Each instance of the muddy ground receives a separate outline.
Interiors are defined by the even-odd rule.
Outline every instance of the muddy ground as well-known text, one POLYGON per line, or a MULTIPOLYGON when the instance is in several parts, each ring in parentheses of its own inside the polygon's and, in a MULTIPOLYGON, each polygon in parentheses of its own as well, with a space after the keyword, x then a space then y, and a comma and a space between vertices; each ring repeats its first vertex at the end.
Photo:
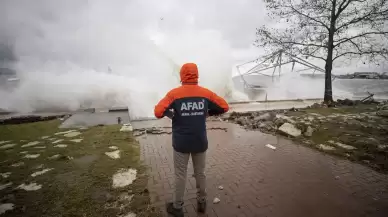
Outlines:
POLYGON ((142 166, 139 156, 139 145, 130 132, 120 132, 120 125, 75 129, 57 129, 61 122, 58 118, 54 120, 14 125, 0 125, 0 214, 5 217, 12 216, 119 216, 127 217, 140 216, 160 216, 159 211, 149 205, 149 194, 147 188, 147 181, 146 168, 142 166), (132 183, 128 180, 134 179, 132 183))
POLYGON ((287 137, 305 145, 319 150, 324 152, 346 158, 369 166, 381 172, 388 172, 388 102, 367 102, 363 103, 356 101, 344 100, 333 104, 328 107, 322 104, 316 104, 308 108, 257 112, 233 113, 223 116, 223 120, 233 122, 243 126, 247 129, 254 130, 259 130, 266 133, 275 134, 287 137))

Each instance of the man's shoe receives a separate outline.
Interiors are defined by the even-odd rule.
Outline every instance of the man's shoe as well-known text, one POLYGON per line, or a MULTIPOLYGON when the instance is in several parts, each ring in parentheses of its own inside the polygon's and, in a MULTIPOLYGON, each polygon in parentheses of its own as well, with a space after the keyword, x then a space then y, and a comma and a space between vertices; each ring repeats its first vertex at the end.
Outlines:
POLYGON ((206 211, 206 209, 207 205, 206 200, 202 201, 199 201, 198 199, 197 204, 197 211, 201 213, 205 213, 206 211))
POLYGON ((169 202, 171 203, 167 203, 166 206, 167 213, 175 217, 184 217, 183 209, 182 208, 180 209, 175 208, 173 205, 173 203, 169 202))

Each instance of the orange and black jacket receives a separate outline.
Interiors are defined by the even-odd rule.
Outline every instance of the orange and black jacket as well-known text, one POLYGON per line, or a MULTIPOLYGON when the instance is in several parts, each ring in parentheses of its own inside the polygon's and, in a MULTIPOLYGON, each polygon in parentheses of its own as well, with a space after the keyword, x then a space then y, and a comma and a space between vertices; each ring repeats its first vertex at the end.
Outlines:
POLYGON ((172 135, 173 147, 177 152, 186 153, 198 153, 206 151, 208 147, 208 143, 206 129, 206 119, 207 115, 211 116, 221 114, 228 111, 229 107, 226 101, 211 91, 198 85, 198 70, 196 64, 192 63, 188 63, 183 65, 180 71, 182 86, 171 90, 167 94, 155 107, 154 113, 157 118, 161 118, 167 116, 172 118, 172 127, 173 131, 172 135))

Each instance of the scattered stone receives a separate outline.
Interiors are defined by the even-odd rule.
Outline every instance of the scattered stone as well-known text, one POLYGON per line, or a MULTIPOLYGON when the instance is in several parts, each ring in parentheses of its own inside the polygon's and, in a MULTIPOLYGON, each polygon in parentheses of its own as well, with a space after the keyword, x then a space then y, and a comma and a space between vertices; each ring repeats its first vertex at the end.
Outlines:
POLYGON ((27 191, 34 191, 38 190, 42 188, 42 185, 36 184, 38 183, 34 183, 28 184, 29 185, 22 183, 24 184, 19 185, 17 188, 17 189, 21 189, 27 191))
POLYGON ((7 149, 12 148, 18 144, 6 144, 2 146, 0 146, 0 149, 7 149))
POLYGON ((136 178, 137 172, 137 170, 133 169, 122 169, 117 172, 117 173, 113 175, 112 180, 113 178, 113 188, 118 188, 125 187, 133 183, 133 182, 136 178))
POLYGON ((289 123, 284 123, 279 129, 279 131, 285 134, 293 137, 297 137, 301 135, 301 130, 300 130, 293 125, 289 123))
POLYGON ((335 150, 335 148, 331 146, 322 144, 320 144, 319 143, 318 148, 325 151, 331 151, 335 150))
POLYGON ((34 142, 30 142, 26 144, 21 146, 22 148, 35 146, 36 145, 40 143, 39 141, 32 141, 34 142))
POLYGON ((52 144, 56 144, 63 141, 63 139, 58 139, 60 140, 53 141, 52 144))
POLYGON ((55 145, 54 147, 61 148, 65 148, 68 146, 65 144, 57 144, 59 145, 55 145))
POLYGON ((67 138, 79 136, 81 133, 82 132, 74 131, 76 132, 67 133, 69 134, 64 134, 64 137, 69 137, 67 138))
POLYGON ((125 124, 121 127, 120 132, 132 132, 133 130, 133 128, 131 124, 125 124))
POLYGON ((275 118, 275 114, 271 113, 265 113, 259 116, 254 117, 254 120, 257 121, 271 121, 275 118))
POLYGON ((109 152, 105 152, 105 154, 109 157, 113 159, 117 159, 120 158, 120 150, 116 150, 116 151, 109 152))
POLYGON ((218 204, 220 201, 220 199, 216 197, 215 199, 214 197, 213 204, 218 204))
POLYGON ((77 131, 75 130, 67 130, 69 131, 64 131, 55 133, 55 135, 59 135, 71 133, 77 131))
POLYGON ((6 141, 2 140, 4 141, 0 141, 0 145, 5 144, 10 142, 12 141, 6 141))
POLYGON ((11 172, 7 172, 5 173, 0 173, 0 176, 3 178, 8 178, 11 174, 11 172))
POLYGON ((24 162, 19 162, 14 164, 10 165, 13 167, 19 167, 24 165, 24 162))
POLYGON ((110 146, 109 149, 116 150, 119 148, 116 146, 110 146))
POLYGON ((5 204, 0 204, 0 215, 6 213, 8 211, 10 211, 14 209, 14 204, 10 203, 3 203, 5 204))
POLYGON ((73 142, 78 143, 82 142, 83 139, 74 139, 69 141, 73 142))
POLYGON ((29 159, 34 159, 39 157, 41 155, 39 154, 28 154, 23 157, 29 159))
POLYGON ((5 184, 0 184, 0 190, 1 190, 5 189, 9 187, 14 183, 11 182, 9 182, 5 184))
POLYGON ((305 136, 307 137, 311 137, 313 134, 314 130, 311 126, 307 126, 307 128, 305 132, 304 133, 305 136))
POLYGON ((268 144, 265 146, 271 149, 276 150, 276 147, 269 144, 268 144))
POLYGON ((43 174, 52 170, 54 169, 52 168, 46 168, 48 169, 44 169, 40 171, 34 172, 36 173, 31 174, 32 177, 35 177, 43 174))
POLYGON ((223 190, 225 188, 221 185, 219 186, 218 187, 219 190, 223 190))

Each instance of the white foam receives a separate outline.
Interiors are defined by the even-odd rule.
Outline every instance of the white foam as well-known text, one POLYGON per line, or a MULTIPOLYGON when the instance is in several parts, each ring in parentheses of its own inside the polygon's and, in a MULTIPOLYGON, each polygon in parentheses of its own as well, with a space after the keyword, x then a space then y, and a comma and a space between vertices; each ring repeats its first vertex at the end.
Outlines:
POLYGON ((0 149, 7 149, 12 148, 18 144, 6 144, 2 146, 0 146, 0 149))
POLYGON ((124 215, 120 215, 119 217, 136 217, 136 214, 132 212, 128 213, 124 215))
POLYGON ((105 152, 105 154, 109 157, 113 159, 119 159, 120 157, 120 150, 116 150, 116 151, 109 152, 105 152))
POLYGON ((132 125, 128 124, 125 124, 121 127, 120 132, 129 132, 133 131, 133 129, 132 125))
POLYGON ((119 148, 116 146, 110 146, 109 149, 116 150, 119 148))
POLYGON ((118 188, 125 187, 133 183, 133 182, 136 178, 137 172, 137 170, 133 169, 129 168, 131 169, 122 169, 115 173, 112 178, 113 182, 113 188, 118 188))
POLYGON ((10 182, 5 184, 0 185, 0 190, 1 190, 5 189, 9 187, 14 183, 10 182))
POLYGON ((54 147, 61 148, 65 148, 68 146, 65 144, 57 144, 59 145, 55 145, 54 147))
POLYGON ((0 215, 6 213, 8 211, 10 211, 14 209, 14 204, 10 203, 3 203, 5 204, 0 204, 0 215))
POLYGON ((33 148, 37 149, 45 149, 47 147, 45 146, 37 146, 33 148))
POLYGON ((47 158, 50 159, 50 160, 59 158, 60 156, 61 155, 57 154, 49 157, 47 158))
POLYGON ((0 173, 0 176, 3 178, 7 178, 13 173, 9 172, 4 172, 6 173, 0 173))
POLYGON ((4 141, 0 141, 0 145, 5 144, 10 142, 12 141, 6 141, 2 140, 4 141))
POLYGON ((64 131, 55 133, 55 135, 59 135, 66 134, 77 131, 75 130, 67 130, 69 131, 64 131))
POLYGON ((34 142, 30 142, 26 144, 21 146, 22 148, 35 146, 36 145, 40 143, 39 141, 32 141, 34 142))
POLYGON ((82 142, 83 139, 74 139, 69 141, 73 142, 78 143, 82 142))
POLYGON ((71 132, 63 135, 66 137, 75 137, 81 134, 81 132, 75 131, 76 132, 71 132))
POLYGON ((19 189, 21 189, 27 191, 36 191, 42 188, 42 185, 40 185, 36 183, 24 184, 24 183, 20 185, 16 188, 19 189))
POLYGON ((19 167, 24 165, 26 163, 22 162, 17 162, 19 163, 15 163, 10 166, 14 167, 19 167))
POLYGON ((48 169, 43 169, 43 170, 35 172, 32 174, 30 175, 33 177, 35 177, 41 175, 50 171, 54 169, 52 168, 46 168, 48 169))
POLYGON ((57 140, 52 142, 52 144, 55 144, 63 141, 63 139, 59 139, 57 140))
POLYGON ((41 139, 49 139, 51 137, 49 136, 42 136, 41 139))
POLYGON ((39 157, 41 155, 39 154, 28 154, 23 157, 29 159, 34 159, 39 157))

